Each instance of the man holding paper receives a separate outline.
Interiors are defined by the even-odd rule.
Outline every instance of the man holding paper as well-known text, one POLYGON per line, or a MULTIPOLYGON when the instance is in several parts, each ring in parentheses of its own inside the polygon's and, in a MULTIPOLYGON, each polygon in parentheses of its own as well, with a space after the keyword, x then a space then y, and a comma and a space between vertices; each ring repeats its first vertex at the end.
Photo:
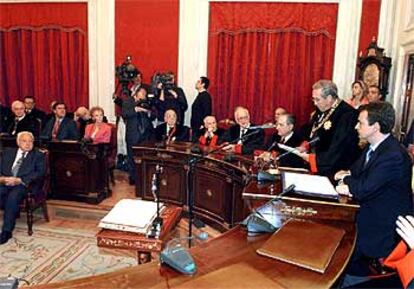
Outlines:
POLYGON ((337 86, 331 80, 320 80, 312 86, 312 99, 317 109, 311 118, 310 123, 306 126, 307 130, 303 131, 304 136, 308 141, 303 144, 301 157, 309 163, 312 172, 331 177, 339 170, 344 169, 349 169, 351 165, 356 159, 359 153, 358 142, 358 137, 354 128, 356 124, 358 114, 356 110, 338 97, 337 86), (312 146, 308 144, 314 142, 312 146))
POLYGON ((356 127, 360 137, 369 143, 358 160, 354 163, 349 171, 340 171, 335 174, 335 179, 341 182, 336 188, 339 194, 351 197, 358 201, 360 205, 360 210, 357 215, 356 222, 358 232, 355 250, 346 274, 361 276, 369 274, 367 260, 377 259, 386 257, 395 246, 398 240, 395 230, 395 221, 399 215, 413 214, 411 181, 412 173, 411 169, 412 164, 407 152, 391 134, 395 121, 395 112, 391 104, 384 102, 369 103, 361 109, 356 127))

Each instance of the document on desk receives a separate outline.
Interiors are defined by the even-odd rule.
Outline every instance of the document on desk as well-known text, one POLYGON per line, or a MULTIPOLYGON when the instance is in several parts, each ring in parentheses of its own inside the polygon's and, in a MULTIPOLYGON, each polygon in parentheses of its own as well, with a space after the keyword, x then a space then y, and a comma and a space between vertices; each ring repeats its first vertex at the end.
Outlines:
POLYGON ((298 193, 317 197, 338 198, 338 194, 332 184, 328 178, 324 176, 305 174, 298 173, 292 172, 283 172, 282 174, 283 190, 294 184, 294 191, 298 193))
MULTIPOLYGON (((118 202, 112 209, 100 222, 98 226, 101 228, 115 230, 131 232, 145 234, 152 222, 156 216, 157 212, 157 206, 156 202, 133 199, 123 199, 118 202)), ((164 208, 162 202, 160 205, 163 210, 164 208)))

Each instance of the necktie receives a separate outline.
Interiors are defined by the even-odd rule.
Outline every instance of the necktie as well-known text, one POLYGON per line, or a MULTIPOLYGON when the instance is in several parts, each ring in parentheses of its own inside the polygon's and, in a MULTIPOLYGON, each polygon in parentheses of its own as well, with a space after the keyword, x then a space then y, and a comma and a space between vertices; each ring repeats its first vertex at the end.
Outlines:
POLYGON ((14 122, 14 124, 13 129, 11 134, 14 135, 16 134, 17 128, 17 127, 19 120, 17 117, 14 122))
POLYGON ((52 139, 56 139, 57 138, 58 130, 59 132, 60 123, 59 119, 56 119, 52 132, 52 139))
POLYGON ((373 151, 371 147, 370 147, 366 154, 366 156, 364 166, 366 166, 370 159, 374 151, 373 151))
POLYGON ((22 153, 20 158, 19 158, 14 166, 13 166, 11 171, 13 176, 16 177, 22 164, 25 157, 25 154, 27 153, 22 153))
POLYGON ((284 144, 285 142, 285 138, 283 136, 281 139, 281 143, 284 144))

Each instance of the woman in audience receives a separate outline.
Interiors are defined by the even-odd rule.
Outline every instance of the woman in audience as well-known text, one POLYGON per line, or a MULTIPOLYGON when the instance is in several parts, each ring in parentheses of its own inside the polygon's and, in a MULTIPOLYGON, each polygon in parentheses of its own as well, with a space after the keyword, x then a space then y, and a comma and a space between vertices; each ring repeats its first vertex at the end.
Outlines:
POLYGON ((85 129, 85 133, 84 138, 92 140, 94 144, 103 143, 108 143, 110 142, 111 134, 111 126, 103 121, 104 114, 104 110, 100 107, 93 107, 90 111, 90 113, 92 117, 93 123, 87 125, 85 129))
POLYGON ((369 103, 367 96, 367 87, 365 83, 361 80, 357 80, 359 81, 355 81, 352 85, 352 97, 347 102, 356 109, 357 109, 361 106, 369 103))

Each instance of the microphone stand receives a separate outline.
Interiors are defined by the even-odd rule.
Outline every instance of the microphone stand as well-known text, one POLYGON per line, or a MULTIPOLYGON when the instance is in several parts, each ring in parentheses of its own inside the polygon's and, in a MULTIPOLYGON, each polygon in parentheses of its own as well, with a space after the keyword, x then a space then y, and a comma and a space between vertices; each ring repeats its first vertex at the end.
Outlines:
POLYGON ((190 158, 187 163, 188 167, 187 174, 187 200, 188 212, 189 224, 188 235, 189 239, 188 240, 189 248, 191 248, 192 242, 192 229, 194 218, 193 208, 194 206, 194 201, 193 182, 194 178, 193 176, 195 167, 198 162, 204 159, 208 156, 221 150, 226 146, 230 144, 234 144, 241 140, 244 141, 248 138, 258 133, 261 129, 255 129, 255 130, 240 137, 228 143, 224 143, 218 147, 208 152, 201 155, 195 155, 190 158))

